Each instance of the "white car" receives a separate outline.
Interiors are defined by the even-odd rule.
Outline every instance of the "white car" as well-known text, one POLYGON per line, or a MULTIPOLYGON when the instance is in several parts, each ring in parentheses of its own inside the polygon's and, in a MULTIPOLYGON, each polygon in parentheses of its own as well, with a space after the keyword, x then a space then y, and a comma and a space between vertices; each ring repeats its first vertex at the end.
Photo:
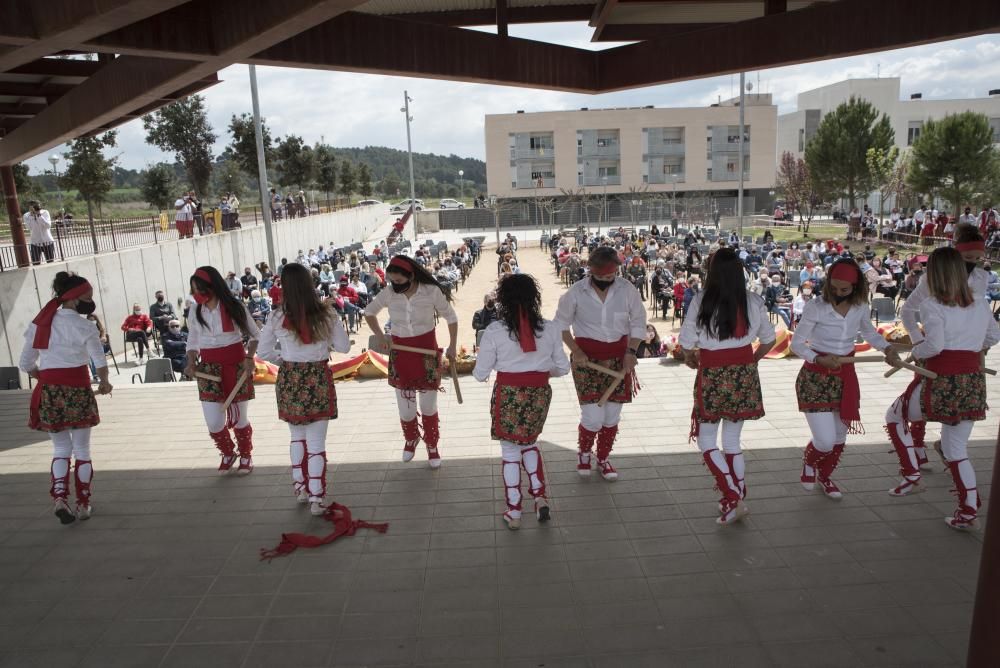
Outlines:
POLYGON ((356 203, 356 206, 379 205, 384 204, 382 201, 376 199, 365 199, 367 200, 362 200, 356 203))
POLYGON ((454 199, 447 198, 445 199, 441 199, 439 205, 439 209, 464 209, 464 204, 454 199))
MULTIPOLYGON (((390 212, 397 213, 401 213, 410 208, 411 199, 405 199, 393 206, 390 212)), ((423 201, 419 199, 415 199, 415 210, 422 211, 424 207, 423 201)))

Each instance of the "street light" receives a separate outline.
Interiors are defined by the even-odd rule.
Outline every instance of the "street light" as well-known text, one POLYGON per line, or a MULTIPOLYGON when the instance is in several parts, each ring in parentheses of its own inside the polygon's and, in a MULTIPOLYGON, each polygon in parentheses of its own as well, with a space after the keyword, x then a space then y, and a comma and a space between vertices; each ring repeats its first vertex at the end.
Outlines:
POLYGON ((404 106, 399 110, 405 114, 407 134, 407 144, 409 168, 410 186, 410 204, 412 212, 414 235, 414 241, 417 241, 417 223, 416 218, 417 212, 416 208, 415 187, 411 139, 410 123, 413 119, 409 112, 409 102, 413 100, 408 95, 407 91, 404 89, 404 106))
POLYGON ((59 181, 59 177, 57 169, 57 165, 61 158, 58 154, 53 154, 48 157, 48 161, 51 163, 58 193, 60 218, 64 218, 63 203, 63 198, 59 181))
POLYGON ((458 173, 460 186, 460 201, 464 200, 464 180, 463 182, 464 170, 459 169, 458 173))
POLYGON ((610 231, 610 225, 609 220, 607 200, 607 187, 608 179, 607 175, 602 177, 604 206, 603 216, 607 224, 608 222, 608 228, 610 231))

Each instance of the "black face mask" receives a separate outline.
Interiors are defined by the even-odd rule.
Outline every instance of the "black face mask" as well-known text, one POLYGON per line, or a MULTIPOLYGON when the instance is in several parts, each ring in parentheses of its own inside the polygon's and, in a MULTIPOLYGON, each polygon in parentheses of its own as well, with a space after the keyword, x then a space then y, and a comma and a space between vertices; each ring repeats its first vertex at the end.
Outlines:
POLYGON ((96 309, 96 304, 94 301, 90 301, 78 300, 75 309, 79 314, 84 315, 88 315, 94 313, 96 309))
POLYGON ((614 284, 614 279, 604 281, 593 278, 591 279, 593 286, 598 289, 603 291, 608 289, 614 284))
POLYGON ((402 284, 393 282, 392 285, 392 289, 397 293, 405 293, 410 288, 412 283, 411 281, 408 281, 402 284))
POLYGON ((978 263, 974 262, 965 262, 965 264, 968 274, 972 275, 971 274, 976 268, 978 263))
POLYGON ((493 302, 489 302, 486 304, 486 308, 490 310, 491 310, 495 308, 495 303, 493 302))
POLYGON ((852 295, 848 294, 849 295, 834 295, 834 302, 838 305, 843 303, 847 300, 851 298, 852 295))
POLYGON ((163 302, 165 298, 162 296, 157 296, 156 299, 157 303, 161 303, 163 302))

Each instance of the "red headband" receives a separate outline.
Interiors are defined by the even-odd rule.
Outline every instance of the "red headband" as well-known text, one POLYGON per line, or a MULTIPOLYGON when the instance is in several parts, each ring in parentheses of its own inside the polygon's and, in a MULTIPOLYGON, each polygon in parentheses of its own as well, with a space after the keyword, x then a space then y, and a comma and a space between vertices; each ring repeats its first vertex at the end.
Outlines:
POLYGON ((844 281, 852 285, 856 285, 859 281, 860 275, 860 271, 855 265, 846 262, 840 263, 833 266, 829 274, 830 280, 839 280, 844 281))
POLYGON ((971 241, 955 244, 954 248, 961 253, 969 251, 985 251, 985 242, 980 240, 981 241, 971 241))
POLYGON ((207 283, 211 286, 212 284, 212 278, 210 274, 206 271, 202 269, 197 269, 194 274, 194 276, 207 283))
POLYGON ((390 268, 395 267, 403 270, 411 274, 414 273, 412 265, 410 261, 402 256, 394 256, 390 261, 388 265, 390 268))
POLYGON ((32 347, 39 350, 48 349, 52 324, 56 313, 63 303, 77 299, 92 289, 91 283, 84 281, 83 283, 68 290, 63 294, 52 299, 43 307, 32 321, 37 326, 32 347))

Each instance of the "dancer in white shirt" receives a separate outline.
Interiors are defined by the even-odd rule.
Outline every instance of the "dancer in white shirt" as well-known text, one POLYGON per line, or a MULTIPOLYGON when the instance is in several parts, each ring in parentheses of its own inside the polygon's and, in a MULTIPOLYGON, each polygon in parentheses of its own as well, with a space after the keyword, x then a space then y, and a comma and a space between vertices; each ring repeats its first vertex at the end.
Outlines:
POLYGON ((254 398, 253 376, 255 371, 254 358, 258 343, 259 331, 245 305, 232 294, 215 267, 204 266, 197 269, 189 282, 196 305, 187 319, 189 333, 185 374, 189 377, 197 377, 199 394, 205 419, 210 435, 221 454, 219 475, 230 473, 239 451, 238 475, 246 475, 252 471, 252 429, 248 415, 248 402, 254 398), (223 412, 224 402, 235 389, 236 393, 228 410, 223 412), (212 380, 203 376, 213 376, 222 380, 212 380), (236 440, 235 444, 229 430, 233 430, 236 440))
MULTIPOLYGON (((974 225, 958 225, 955 231, 954 246, 962 256, 968 276, 967 281, 975 302, 990 312, 987 296, 989 288, 990 274, 979 266, 985 254, 985 241, 979 230, 974 225)), ((926 470, 931 469, 926 453, 925 440, 926 423, 922 420, 910 421, 904 427, 905 434, 910 438, 904 439, 904 432, 896 432, 897 427, 895 423, 887 423, 886 428, 894 445, 904 441, 911 445, 905 446, 913 451, 901 456, 901 475, 911 475, 908 465, 903 466, 902 462, 911 455, 915 456, 917 469, 926 470)), ((913 345, 919 344, 924 338, 921 326, 922 317, 921 306, 929 297, 929 293, 926 275, 920 277, 915 289, 906 299, 900 310, 900 317, 913 345)))
POLYGON ((730 524, 741 519, 748 511, 742 500, 746 497, 745 464, 740 443, 740 434, 745 420, 756 420, 765 415, 757 363, 775 344, 775 331, 770 322, 766 305, 760 296, 747 292, 742 262, 731 249, 722 248, 710 256, 705 287, 692 300, 679 337, 687 365, 698 371, 695 382, 690 437, 696 439, 706 464, 716 481, 716 488, 721 494, 718 524, 730 524), (761 343, 755 352, 752 347, 754 339, 761 343), (717 446, 721 430, 722 450, 717 446))
POLYGON ((635 375, 638 346, 645 336, 646 314, 639 292, 630 282, 618 275, 621 261, 616 250, 607 246, 594 249, 588 260, 590 275, 589 280, 576 281, 560 299, 555 320, 563 331, 563 340, 571 351, 574 383, 581 408, 581 419, 578 431, 578 475, 589 476, 591 471, 591 454, 596 440, 597 465, 603 478, 609 481, 617 480, 618 474, 609 458, 616 437, 623 403, 629 403, 639 387, 635 375), (603 407, 597 404, 609 384, 610 376, 587 367, 589 361, 626 374, 603 407))
POLYGON ((53 444, 50 493, 55 502, 54 513, 63 524, 89 519, 92 513, 91 488, 93 469, 90 451, 91 428, 100 422, 97 404, 90 382, 88 362, 94 363, 99 379, 98 394, 111 393, 106 360, 96 325, 83 317, 95 311, 92 286, 82 277, 59 271, 51 286, 55 295, 35 317, 25 333, 25 342, 18 367, 37 381, 31 397, 29 427, 48 433, 53 444), (76 499, 75 514, 68 506, 70 457, 75 459, 74 471, 76 499))
POLYGON ((403 463, 413 460, 417 443, 422 437, 426 446, 430 468, 437 468, 442 464, 439 451, 440 425, 436 395, 441 386, 441 354, 438 348, 435 330, 435 315, 443 317, 448 325, 449 345, 446 354, 451 363, 455 364, 458 330, 457 315, 451 304, 451 299, 432 275, 421 265, 404 255, 395 255, 385 271, 389 289, 382 290, 366 308, 365 319, 375 336, 378 350, 389 350, 389 384, 396 389, 397 402, 404 438, 403 463), (389 313, 392 343, 417 348, 436 351, 435 356, 391 349, 376 315, 387 307, 389 313), (418 403, 422 429, 418 425, 418 403))
POLYGON ((570 365, 564 351, 559 327, 542 319, 540 291, 534 279, 529 274, 514 274, 501 280, 496 291, 496 302, 500 320, 494 322, 486 329, 481 341, 473 376, 481 382, 487 381, 492 370, 497 372, 490 405, 492 439, 501 441, 502 470, 507 508, 502 517, 510 530, 519 529, 521 520, 521 466, 527 474, 538 521, 545 522, 550 518, 542 456, 536 442, 544 426, 552 396, 548 377, 569 374, 570 365))
POLYGON ((903 481, 888 492, 895 497, 918 491, 921 476, 906 423, 930 421, 941 422, 941 438, 936 447, 950 470, 958 497, 958 509, 944 521, 954 529, 967 529, 973 527, 981 501, 976 489, 975 471, 968 458, 967 444, 974 422, 986 419, 986 383, 982 369, 985 353, 1000 340, 1000 330, 990 312, 974 296, 968 284, 964 257, 959 249, 939 248, 930 255, 926 278, 929 297, 921 304, 922 341, 912 349, 913 357, 939 376, 935 380, 916 375, 908 388, 890 407, 886 415, 888 433, 900 460, 903 481))
POLYGON ((854 343, 859 334, 876 349, 885 352, 887 363, 898 362, 898 355, 892 347, 875 329, 870 319, 869 292, 864 274, 853 260, 841 259, 834 263, 831 267, 820 298, 814 298, 806 304, 791 343, 792 351, 804 361, 795 384, 799 408, 806 416, 812 435, 804 454, 800 483, 810 492, 818 481, 827 497, 836 500, 842 499, 842 493, 831 477, 842 455, 848 433, 863 433, 860 418, 860 388, 853 364, 840 364, 839 356, 854 356, 854 343))
POLYGON ((300 503, 310 503, 312 515, 323 515, 325 511, 327 457, 325 445, 329 421, 337 418, 337 401, 332 374, 329 365, 331 348, 344 354, 350 350, 349 339, 337 314, 317 297, 310 270, 296 263, 284 266, 281 275, 283 305, 272 313, 261 333, 258 353, 262 358, 279 366, 275 391, 279 418, 288 423, 291 436, 290 450, 294 493, 300 503))

